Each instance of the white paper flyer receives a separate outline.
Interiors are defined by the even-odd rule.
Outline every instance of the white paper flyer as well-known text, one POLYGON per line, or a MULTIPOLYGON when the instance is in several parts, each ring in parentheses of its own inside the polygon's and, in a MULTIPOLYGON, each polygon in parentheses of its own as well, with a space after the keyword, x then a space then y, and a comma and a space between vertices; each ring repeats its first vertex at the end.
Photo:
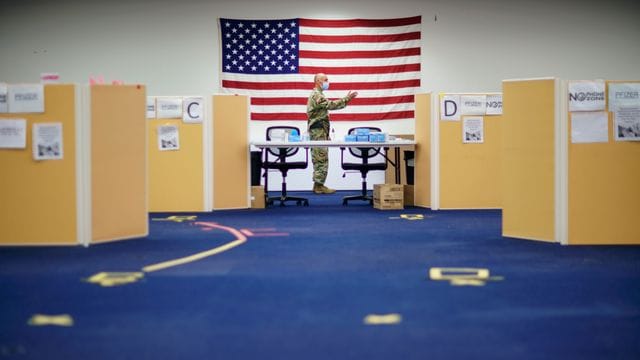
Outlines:
POLYGON ((638 107, 618 107, 614 113, 614 125, 615 139, 618 141, 640 141, 640 106, 638 107))
POLYGON ((182 117, 182 97, 156 97, 156 113, 158 119, 174 119, 182 117))
POLYGON ((609 111, 613 112, 620 107, 640 107, 640 83, 609 83, 609 111))
POLYGON ((37 123, 33 125, 33 134, 32 138, 33 146, 33 158, 36 160, 58 160, 63 159, 63 140, 62 123, 37 123))
POLYGON ((26 149, 26 119, 0 119, 0 148, 9 149, 26 149))
POLYGON ((44 86, 41 84, 25 84, 23 85, 8 85, 8 109, 10 113, 44 113, 44 86))
POLYGON ((486 112, 486 95, 461 95, 460 97, 461 115, 484 115, 486 112))
POLYGON ((155 119, 156 117, 156 101, 155 97, 149 96, 147 96, 146 103, 146 118, 149 119, 155 119))
POLYGON ((0 113, 8 113, 8 101, 7 103, 8 97, 8 89, 7 84, 3 83, 0 83, 0 113))
POLYGON ((608 142, 608 113, 603 111, 597 112, 575 112, 571 114, 571 143, 591 143, 608 142))
POLYGON ((160 151, 179 150, 180 146, 179 141, 179 130, 177 126, 173 125, 165 125, 157 127, 158 142, 158 146, 160 151))
POLYGON ((483 143, 484 138, 483 121, 483 116, 470 116, 468 117, 464 117, 462 121, 463 137, 463 143, 483 143))

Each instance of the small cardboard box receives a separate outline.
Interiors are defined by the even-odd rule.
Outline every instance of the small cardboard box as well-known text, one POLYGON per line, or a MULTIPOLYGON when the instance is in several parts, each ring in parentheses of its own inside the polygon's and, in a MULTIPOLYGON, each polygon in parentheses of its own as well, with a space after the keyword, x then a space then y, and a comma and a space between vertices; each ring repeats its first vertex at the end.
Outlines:
POLYGON ((404 206, 414 206, 414 185, 404 185, 404 206))
POLYGON ((403 185, 393 184, 375 184, 373 192, 373 207, 382 210, 391 210, 404 209, 404 189, 403 185))
POLYGON ((260 209, 264 209, 265 207, 265 199, 264 186, 252 186, 251 189, 251 208, 260 209))

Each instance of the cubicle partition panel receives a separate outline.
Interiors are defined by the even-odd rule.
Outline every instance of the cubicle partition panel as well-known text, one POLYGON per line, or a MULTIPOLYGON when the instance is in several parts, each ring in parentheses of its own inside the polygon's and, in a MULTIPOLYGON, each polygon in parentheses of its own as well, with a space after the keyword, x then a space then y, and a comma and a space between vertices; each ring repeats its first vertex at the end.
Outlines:
POLYGON ((207 211, 205 204, 205 170, 204 147, 204 123, 185 123, 181 118, 157 118, 147 119, 149 183, 149 212, 181 212, 190 211, 194 212, 207 211), (161 132, 166 133, 167 129, 176 131, 175 136, 177 143, 167 145, 162 143, 163 137, 161 132))
POLYGON ((432 206, 431 191, 432 181, 431 177, 432 155, 432 94, 428 93, 425 94, 415 94, 415 142, 416 140, 414 163, 414 206, 430 208, 432 206))
POLYGON ((91 224, 92 242, 100 242, 146 236, 148 232, 147 183, 146 93, 145 87, 141 85, 98 85, 89 87, 90 98, 91 180, 91 224))
POLYGON ((233 95, 214 95, 211 99, 212 103, 213 159, 213 164, 212 202, 214 210, 250 208, 250 184, 249 129, 249 105, 247 96, 233 95))
POLYGON ((0 166, 5 170, 0 177, 0 224, 2 230, 0 245, 87 245, 97 242, 145 236, 148 232, 146 166, 145 86, 105 85, 86 87, 70 84, 44 85, 44 111, 40 113, 17 112, 0 114, 0 119, 25 119, 26 145, 10 149, 0 148, 0 166), (44 132, 35 133, 35 124, 41 127, 47 125, 44 132))
POLYGON ((76 181, 76 169, 78 165, 76 159, 76 149, 77 123, 80 117, 77 112, 78 104, 78 86, 70 84, 44 86, 44 113, 0 113, 0 119, 22 119, 26 121, 26 144, 25 148, 7 149, 0 149, 0 168, 2 168, 0 178, 0 245, 73 245, 79 243, 77 227, 78 217, 77 207, 78 189, 76 181), (32 149, 32 134, 33 124, 58 123, 62 125, 63 154, 61 159, 34 161, 32 149))
MULTIPOLYGON (((558 80, 553 78, 509 80, 503 81, 503 97, 502 178, 502 235, 511 237, 552 242, 557 241, 556 228, 556 177, 560 176, 556 171, 556 150, 560 150, 556 145, 558 118, 558 80)), ((484 191, 481 187, 476 191, 484 191)))
MULTIPOLYGON (((568 244, 640 244, 640 233, 637 226, 640 214, 640 141, 615 141, 614 113, 611 104, 607 104, 608 136, 607 142, 571 143, 571 113, 568 114, 568 126, 570 130, 566 134, 569 148, 568 244)), ((637 81, 624 81, 624 83, 640 83, 637 81)))
MULTIPOLYGON (((482 118, 482 131, 481 140, 464 142, 463 123, 466 117, 463 113, 458 120, 440 120, 439 110, 437 118, 438 123, 439 147, 439 209, 482 209, 501 208, 502 190, 502 178, 501 174, 502 162, 502 133, 503 121, 501 115, 468 115, 482 118)), ((490 93, 456 93, 460 96, 479 96, 494 95, 490 93)))

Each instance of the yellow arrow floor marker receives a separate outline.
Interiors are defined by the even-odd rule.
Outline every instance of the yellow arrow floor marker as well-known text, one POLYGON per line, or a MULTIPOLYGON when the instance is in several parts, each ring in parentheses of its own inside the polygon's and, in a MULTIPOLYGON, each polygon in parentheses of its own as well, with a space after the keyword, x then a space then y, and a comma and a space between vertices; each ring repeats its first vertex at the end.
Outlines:
POLYGON ((28 320, 28 325, 33 326, 44 326, 48 325, 68 327, 73 326, 74 322, 72 317, 67 314, 55 315, 35 314, 28 320))
POLYGON ((368 314, 363 320, 364 325, 395 325, 399 324, 402 320, 402 316, 397 313, 392 313, 388 314, 368 314))

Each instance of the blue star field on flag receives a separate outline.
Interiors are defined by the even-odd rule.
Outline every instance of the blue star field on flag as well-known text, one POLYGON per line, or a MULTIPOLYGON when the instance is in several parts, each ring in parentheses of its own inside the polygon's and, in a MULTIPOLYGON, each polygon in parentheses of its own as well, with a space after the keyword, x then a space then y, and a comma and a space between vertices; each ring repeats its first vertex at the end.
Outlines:
POLYGON ((273 20, 243 20, 221 19, 222 47, 222 72, 244 74, 290 74, 298 72, 299 58, 298 54, 299 46, 299 28, 297 19, 273 20))

